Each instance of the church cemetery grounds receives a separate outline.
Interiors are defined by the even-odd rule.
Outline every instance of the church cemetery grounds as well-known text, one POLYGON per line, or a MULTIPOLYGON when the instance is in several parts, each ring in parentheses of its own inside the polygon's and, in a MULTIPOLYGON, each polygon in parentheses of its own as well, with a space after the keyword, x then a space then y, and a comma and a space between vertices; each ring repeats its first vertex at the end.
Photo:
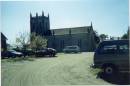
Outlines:
POLYGON ((50 57, 38 58, 28 57, 28 59, 20 60, 18 59, 20 58, 8 59, 2 59, 1 64, 1 78, 2 86, 34 86, 53 85, 103 85, 112 84, 102 79, 97 77, 97 75, 100 70, 91 68, 90 66, 93 62, 93 52, 81 52, 83 53, 73 54, 69 54, 59 53, 55 56, 57 57, 50 57))

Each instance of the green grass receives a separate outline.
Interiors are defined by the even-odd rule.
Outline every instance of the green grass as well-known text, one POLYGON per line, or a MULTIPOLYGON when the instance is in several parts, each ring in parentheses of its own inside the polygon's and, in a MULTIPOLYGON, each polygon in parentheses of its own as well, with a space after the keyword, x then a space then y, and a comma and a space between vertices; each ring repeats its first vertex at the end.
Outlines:
POLYGON ((99 70, 94 69, 90 68, 91 63, 92 65, 93 59, 93 53, 89 53, 71 54, 65 54, 61 53, 56 56, 58 57, 50 58, 40 58, 34 59, 36 58, 31 58, 31 60, 26 59, 24 60, 18 60, 20 59, 15 60, 11 59, 7 60, 2 60, 2 64, 1 69, 2 69, 1 73, 2 81, 2 86, 34 86, 53 85, 95 85, 110 84, 99 78, 97 80, 96 75, 99 70))

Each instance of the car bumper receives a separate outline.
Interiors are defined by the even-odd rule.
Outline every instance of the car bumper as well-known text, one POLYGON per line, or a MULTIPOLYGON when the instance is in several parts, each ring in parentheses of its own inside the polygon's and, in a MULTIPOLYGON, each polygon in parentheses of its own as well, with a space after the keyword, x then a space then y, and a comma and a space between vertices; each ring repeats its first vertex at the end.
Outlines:
POLYGON ((95 64, 91 64, 90 67, 92 68, 96 68, 95 64))
POLYGON ((92 64, 89 66, 92 68, 100 68, 98 65, 92 64))

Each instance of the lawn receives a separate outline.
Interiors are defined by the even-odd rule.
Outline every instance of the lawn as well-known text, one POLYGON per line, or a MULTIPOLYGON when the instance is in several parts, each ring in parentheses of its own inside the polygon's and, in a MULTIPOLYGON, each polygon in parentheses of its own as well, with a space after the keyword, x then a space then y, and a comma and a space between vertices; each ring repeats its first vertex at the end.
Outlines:
POLYGON ((57 54, 57 57, 52 58, 46 57, 48 58, 32 58, 18 61, 20 60, 16 59, 14 60, 10 59, 8 60, 6 59, 2 60, 1 65, 1 76, 2 86, 34 86, 53 85, 96 85, 111 84, 99 78, 97 78, 96 79, 98 70, 90 68, 91 63, 92 65, 93 59, 93 53, 88 52, 90 53, 83 52, 85 53, 73 54, 65 54, 61 53, 57 54))

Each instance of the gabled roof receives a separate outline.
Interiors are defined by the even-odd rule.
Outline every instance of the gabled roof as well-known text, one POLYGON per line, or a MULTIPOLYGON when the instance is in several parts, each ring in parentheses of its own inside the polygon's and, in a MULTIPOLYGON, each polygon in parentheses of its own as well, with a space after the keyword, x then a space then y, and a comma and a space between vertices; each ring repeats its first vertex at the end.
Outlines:
POLYGON ((7 40, 6 36, 1 32, 1 40, 2 38, 7 40))
POLYGON ((51 29, 51 32, 55 34, 56 35, 62 35, 69 34, 71 31, 71 34, 75 34, 84 33, 89 33, 89 31, 93 29, 92 28, 91 26, 84 26, 82 27, 75 27, 67 28, 55 29, 51 29))

